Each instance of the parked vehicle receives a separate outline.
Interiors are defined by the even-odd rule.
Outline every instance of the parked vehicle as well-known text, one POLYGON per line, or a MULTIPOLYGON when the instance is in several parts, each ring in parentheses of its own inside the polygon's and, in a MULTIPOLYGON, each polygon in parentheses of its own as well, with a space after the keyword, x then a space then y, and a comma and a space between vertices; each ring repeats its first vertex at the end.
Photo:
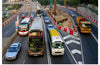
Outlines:
POLYGON ((19 54, 19 52, 21 49, 21 43, 17 42, 19 43, 13 43, 7 51, 5 55, 5 59, 8 60, 12 60, 16 59, 18 54, 19 54))

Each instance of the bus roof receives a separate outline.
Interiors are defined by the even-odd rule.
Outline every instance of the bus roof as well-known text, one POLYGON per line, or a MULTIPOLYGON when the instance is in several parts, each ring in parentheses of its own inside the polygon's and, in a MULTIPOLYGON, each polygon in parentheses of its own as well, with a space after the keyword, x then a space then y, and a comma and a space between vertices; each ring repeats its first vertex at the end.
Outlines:
POLYGON ((51 38, 52 42, 58 41, 63 42, 63 41, 60 36, 60 35, 56 29, 53 29, 49 30, 49 31, 51 38))
POLYGON ((32 23, 31 27, 30 27, 29 31, 33 31, 31 30, 35 31, 33 30, 37 31, 35 30, 42 31, 43 31, 43 27, 41 18, 40 17, 36 17, 32 23))
POLYGON ((57 30, 56 29, 53 29, 49 30, 49 32, 51 37, 54 36, 60 36, 57 30))
POLYGON ((60 36, 52 36, 51 40, 53 41, 51 42, 63 42, 63 41, 60 36))
POLYGON ((28 23, 30 19, 31 18, 25 18, 20 22, 23 23, 28 23))

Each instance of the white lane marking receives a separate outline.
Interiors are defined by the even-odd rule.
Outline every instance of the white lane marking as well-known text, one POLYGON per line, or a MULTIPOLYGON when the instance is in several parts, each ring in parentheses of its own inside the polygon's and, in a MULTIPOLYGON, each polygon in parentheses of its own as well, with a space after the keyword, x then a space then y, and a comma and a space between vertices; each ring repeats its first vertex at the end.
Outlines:
POLYGON ((74 40, 70 40, 65 43, 66 44, 75 43, 79 45, 80 45, 80 42, 74 40))
POLYGON ((63 39, 67 39, 71 37, 72 38, 79 40, 81 39, 78 37, 76 37, 72 35, 68 35, 64 37, 63 38, 63 39))
POLYGON ((81 55, 81 51, 76 49, 72 49, 74 50, 71 50, 72 54, 76 54, 76 53, 81 55))
POLYGON ((78 64, 83 64, 82 61, 78 61, 78 64))
POLYGON ((24 58, 23 64, 25 64, 25 60, 24 58))
MULTIPOLYGON (((71 55, 76 64, 78 64, 77 60, 75 58, 71 52, 68 46, 66 44, 66 47, 71 55)), ((61 39, 65 42, 63 43, 66 43, 63 39, 61 39)), ((61 37, 62 37, 60 33, 59 33, 61 37)), ((54 24, 53 23, 53 25, 54 25, 54 24)))
POLYGON ((97 43, 98 43, 98 41, 94 34, 91 32, 92 37, 93 36, 97 43))
POLYGON ((83 51, 82 44, 81 37, 79 31, 78 31, 80 39, 81 50, 82 54, 82 61, 83 63, 81 64, 84 64, 84 60, 83 51))
MULTIPOLYGON (((48 64, 51 64, 51 59, 49 49, 47 39, 47 32, 43 33, 45 34, 45 36, 46 48, 47 54, 48 64)), ((45 25, 42 15, 41 18, 44 25, 44 30, 46 31, 45 25)))

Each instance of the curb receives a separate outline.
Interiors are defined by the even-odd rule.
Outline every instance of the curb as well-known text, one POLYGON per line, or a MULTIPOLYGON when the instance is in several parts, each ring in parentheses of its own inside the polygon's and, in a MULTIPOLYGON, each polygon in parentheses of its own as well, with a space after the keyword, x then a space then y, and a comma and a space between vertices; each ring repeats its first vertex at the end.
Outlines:
POLYGON ((13 37, 10 37, 9 41, 7 43, 2 49, 2 55, 3 57, 9 47, 13 42, 16 38, 17 36, 17 32, 16 32, 11 36, 13 37))

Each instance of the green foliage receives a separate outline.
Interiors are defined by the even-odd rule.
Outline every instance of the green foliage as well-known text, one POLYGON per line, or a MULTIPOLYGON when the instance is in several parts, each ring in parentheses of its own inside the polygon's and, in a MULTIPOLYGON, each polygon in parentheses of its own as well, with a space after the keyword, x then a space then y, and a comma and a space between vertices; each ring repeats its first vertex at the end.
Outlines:
POLYGON ((16 10, 20 8, 22 5, 23 4, 15 4, 11 5, 13 7, 9 8, 7 9, 10 10, 16 9, 16 10))

